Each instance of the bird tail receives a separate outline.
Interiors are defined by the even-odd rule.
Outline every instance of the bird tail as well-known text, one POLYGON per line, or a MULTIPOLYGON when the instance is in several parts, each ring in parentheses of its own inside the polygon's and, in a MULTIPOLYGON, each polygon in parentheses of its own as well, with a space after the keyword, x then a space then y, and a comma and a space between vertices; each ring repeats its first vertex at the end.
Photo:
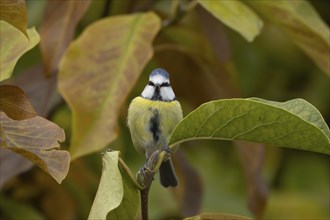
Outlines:
POLYGON ((162 186, 166 187, 170 186, 173 187, 177 186, 178 183, 174 168, 172 163, 171 159, 169 159, 167 160, 162 162, 162 163, 159 169, 160 175, 160 181, 162 186))

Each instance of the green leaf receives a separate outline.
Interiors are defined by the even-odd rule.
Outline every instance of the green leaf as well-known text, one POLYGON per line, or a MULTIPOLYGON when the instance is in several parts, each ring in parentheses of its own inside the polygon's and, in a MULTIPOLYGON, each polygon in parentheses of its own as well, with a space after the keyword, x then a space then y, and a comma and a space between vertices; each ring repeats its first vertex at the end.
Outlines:
POLYGON ((177 126, 173 132, 170 141, 171 146, 187 141, 197 139, 244 140, 292 148, 317 152, 326 154, 330 154, 330 131, 317 109, 307 102, 301 99, 295 99, 283 103, 264 100, 255 98, 249 99, 228 99, 213 101, 203 104, 184 118, 177 126))
POLYGON ((118 131, 118 127, 117 120, 120 113, 121 107, 130 91, 144 67, 151 58, 153 54, 151 44, 160 27, 160 20, 158 16, 152 12, 129 15, 116 16, 100 20, 87 27, 80 37, 71 44, 65 54, 60 64, 59 81, 59 90, 71 108, 73 117, 72 133, 72 137, 70 150, 72 158, 76 158, 100 150, 117 137, 118 131))
POLYGON ((39 116, 19 121, 13 120, 7 116, 4 112, 0 111, 0 119, 1 123, 0 128, 1 133, 0 140, 0 146, 11 150, 30 160, 49 174, 59 183, 65 178, 68 172, 70 163, 70 156, 68 152, 63 150, 59 150, 59 141, 63 142, 65 138, 63 130, 55 124, 39 116))
POLYGON ((1 10, 0 16, 0 20, 3 20, 9 23, 15 27, 20 31, 28 38, 29 38, 27 31, 27 20, 26 7, 25 0, 1 0, 0 3, 0 12, 1 10))
POLYGON ((15 27, 4 21, 0 20, 0 55, 1 53, 0 60, 0 81, 1 81, 10 77, 19 58, 26 52, 34 47, 38 43, 40 39, 38 34, 34 27, 29 29, 28 28, 28 32, 29 40, 18 30, 15 27))
POLYGON ((116 219, 120 220, 125 219, 135 219, 139 206, 140 197, 139 196, 139 191, 135 184, 127 173, 119 163, 119 168, 122 178, 123 183, 124 195, 120 205, 109 213, 107 216, 107 219, 112 220, 116 220, 116 219))
POLYGON ((73 0, 69 0, 65 1, 47 1, 44 17, 40 26, 39 32, 41 37, 41 41, 40 45, 44 63, 45 69, 45 73, 48 77, 53 73, 58 70, 59 61, 67 48, 74 35, 75 28, 80 20, 88 9, 91 2, 90 0, 79 1, 73 0))
POLYGON ((258 12, 274 23, 279 25, 280 28, 287 33, 294 43, 308 55, 322 71, 330 75, 330 31, 328 26, 322 19, 308 1, 285 1, 281 1, 248 1, 249 4, 258 12))
POLYGON ((219 20, 229 27, 241 34, 247 41, 252 42, 254 39, 260 32, 263 26, 263 23, 256 13, 247 6, 241 1, 234 1, 212 0, 198 0, 199 4, 201 5, 214 16, 219 20))
POLYGON ((201 214, 194 216, 185 218, 184 220, 251 220, 251 218, 243 216, 229 214, 221 213, 203 213, 205 214, 201 214))

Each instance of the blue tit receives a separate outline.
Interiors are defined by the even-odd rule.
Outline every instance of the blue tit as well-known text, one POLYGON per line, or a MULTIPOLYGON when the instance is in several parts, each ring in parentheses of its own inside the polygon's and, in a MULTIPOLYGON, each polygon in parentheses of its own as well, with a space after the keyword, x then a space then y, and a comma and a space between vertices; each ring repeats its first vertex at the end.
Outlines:
MULTIPOLYGON (((141 153, 146 155, 147 160, 155 151, 168 147, 169 138, 174 128, 183 117, 182 114, 182 109, 180 104, 177 100, 170 84, 169 75, 166 70, 159 68, 152 71, 149 77, 149 81, 140 96, 133 99, 128 110, 128 118, 127 123, 130 131, 133 144, 136 150, 141 153)), ((178 184, 176 175, 170 158, 166 158, 162 163, 159 169, 160 175, 160 181, 162 186, 166 187, 170 186, 174 187, 178 184)))

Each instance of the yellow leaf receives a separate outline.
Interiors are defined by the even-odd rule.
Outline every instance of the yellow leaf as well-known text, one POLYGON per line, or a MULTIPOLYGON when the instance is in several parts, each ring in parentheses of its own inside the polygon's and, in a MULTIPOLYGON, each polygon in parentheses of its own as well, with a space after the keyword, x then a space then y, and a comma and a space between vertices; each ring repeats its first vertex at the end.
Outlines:
POLYGON ((76 158, 100 150, 117 137, 117 119, 122 105, 128 94, 144 67, 151 58, 153 54, 151 44, 160 27, 160 19, 153 12, 129 15, 125 15, 112 17, 100 20, 87 27, 80 37, 71 44, 62 59, 60 64, 59 81, 59 90, 71 108, 73 117, 72 136, 70 150, 72 158, 76 158))
POLYGON ((0 81, 1 81, 10 77, 17 62, 20 57, 26 52, 34 47, 38 43, 40 39, 38 34, 34 27, 29 29, 28 28, 28 32, 29 40, 18 30, 13 26, 6 22, 1 20, 0 23, 0 55, 1 53, 0 60, 0 81))
POLYGON ((231 1, 219 0, 198 0, 199 4, 201 5, 214 16, 219 20, 229 27, 241 34, 247 41, 252 42, 257 35, 259 34, 263 26, 263 23, 256 13, 243 3, 243 2, 235 0, 231 1))

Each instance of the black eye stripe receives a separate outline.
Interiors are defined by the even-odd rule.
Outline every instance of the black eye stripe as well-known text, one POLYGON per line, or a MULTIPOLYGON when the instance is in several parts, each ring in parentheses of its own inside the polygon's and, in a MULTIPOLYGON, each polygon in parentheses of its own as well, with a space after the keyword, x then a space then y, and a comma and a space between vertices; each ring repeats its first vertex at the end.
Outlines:
MULTIPOLYGON (((161 84, 160 87, 168 87, 171 85, 167 82, 165 82, 161 84)), ((149 80, 148 85, 155 87, 155 85, 151 80, 150 82, 149 80)))
POLYGON ((164 87, 169 87, 171 85, 167 82, 163 83, 159 86, 164 87))

